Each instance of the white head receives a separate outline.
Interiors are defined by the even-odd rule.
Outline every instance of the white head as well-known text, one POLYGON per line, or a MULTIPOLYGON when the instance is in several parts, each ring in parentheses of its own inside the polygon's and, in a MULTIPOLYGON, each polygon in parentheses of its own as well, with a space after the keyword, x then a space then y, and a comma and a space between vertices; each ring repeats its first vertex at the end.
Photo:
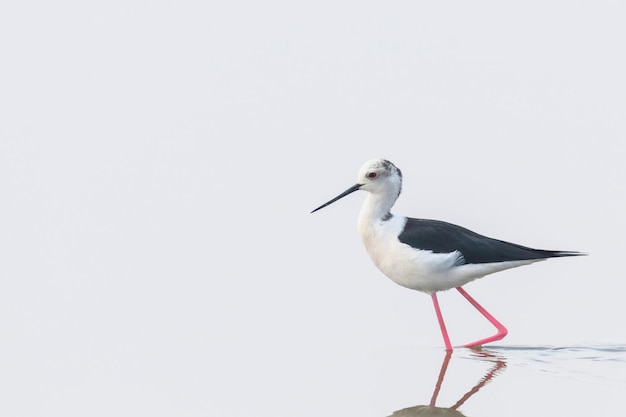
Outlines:
POLYGON ((365 163, 359 171, 357 183, 333 199, 312 211, 312 213, 325 207, 355 191, 359 190, 363 190, 378 196, 387 201, 388 208, 390 208, 398 197, 400 193, 402 185, 402 176, 401 172, 394 164, 387 160, 383 159, 374 159, 365 163))
POLYGON ((396 199, 400 192, 402 185, 402 176, 401 172, 394 164, 387 160, 383 159, 374 159, 365 163, 359 171, 357 183, 361 185, 359 189, 373 193, 390 193, 393 189, 396 199))

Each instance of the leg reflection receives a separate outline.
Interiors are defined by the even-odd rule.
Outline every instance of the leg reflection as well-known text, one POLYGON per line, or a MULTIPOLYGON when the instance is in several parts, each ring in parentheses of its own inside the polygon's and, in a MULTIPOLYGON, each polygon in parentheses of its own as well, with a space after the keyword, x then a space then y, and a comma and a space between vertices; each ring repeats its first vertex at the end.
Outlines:
POLYGON ((502 371, 506 368, 506 362, 504 358, 496 353, 485 350, 474 350, 472 356, 476 357, 480 360, 493 364, 477 383, 458 400, 455 404, 450 407, 437 407, 436 402, 443 385, 444 378, 452 355, 452 351, 447 351, 444 357, 441 367, 430 402, 428 406, 423 405, 407 408, 394 412, 391 417, 463 417, 463 414, 456 410, 465 403, 465 402, 502 371))
POLYGON ((500 372, 506 368, 506 362, 503 357, 499 357, 494 353, 484 350, 475 350, 474 355, 482 359, 493 363, 493 365, 477 384, 458 400, 451 408, 456 410, 459 407, 467 400, 481 389, 485 385, 489 382, 500 372))
POLYGON ((430 401, 430 407, 435 407, 437 397, 441 388, 445 374, 447 370, 450 359, 452 355, 452 351, 446 351, 446 352, 440 371, 435 387, 433 394, 430 401))

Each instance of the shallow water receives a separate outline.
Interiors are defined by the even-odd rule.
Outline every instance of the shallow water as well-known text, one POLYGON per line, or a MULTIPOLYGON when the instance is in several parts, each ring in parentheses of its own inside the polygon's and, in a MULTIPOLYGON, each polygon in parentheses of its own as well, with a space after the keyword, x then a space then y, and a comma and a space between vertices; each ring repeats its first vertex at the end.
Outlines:
MULTIPOLYGON (((491 416, 592 415, 597 416, 626 414, 622 399, 626 392, 626 346, 618 345, 574 346, 511 346, 501 345, 476 350, 464 349, 455 350, 453 354, 441 353, 441 365, 438 375, 431 375, 432 391, 428 400, 425 392, 420 395, 421 403, 401 408, 387 414, 395 417, 420 416, 491 416)), ((432 360, 435 352, 423 352, 414 360, 419 361, 432 360)))
POLYGON ((301 350, 267 351, 248 361, 252 368, 244 368, 242 374, 234 378, 231 386, 220 385, 225 395, 213 397, 212 401, 221 415, 292 416, 376 416, 380 417, 439 416, 495 417, 548 416, 601 416, 626 415, 623 398, 626 394, 626 345, 599 344, 564 346, 528 346, 498 345, 476 350, 461 348, 448 355, 441 347, 382 346, 376 347, 359 345, 347 346, 305 347, 301 350))
POLYGON ((537 371, 552 374, 561 378, 574 379, 591 383, 600 383, 626 385, 626 346, 618 345, 574 346, 562 347, 540 346, 497 346, 491 347, 485 352, 492 352, 508 360, 512 365, 529 368, 537 371))
POLYGON ((626 345, 526 346, 498 345, 476 350, 461 348, 448 355, 440 346, 431 348, 399 346, 368 347, 360 346, 329 346, 323 349, 305 349, 286 361, 284 352, 274 352, 276 361, 272 361, 264 354, 265 362, 255 360, 250 379, 242 374, 230 388, 238 391, 219 411, 224 415, 291 416, 377 416, 381 417, 438 416, 497 417, 540 416, 601 416, 626 415, 623 399, 626 394, 626 345))
POLYGON ((626 416, 626 345, 602 343, 553 346, 495 344, 479 349, 458 348, 447 354, 441 346, 428 347, 402 344, 385 340, 374 345, 347 336, 340 343, 298 343, 273 343, 224 351, 221 362, 212 375, 216 383, 207 393, 212 415, 232 416, 253 415, 260 417, 323 416, 396 417, 421 416, 513 417, 530 416, 626 416))

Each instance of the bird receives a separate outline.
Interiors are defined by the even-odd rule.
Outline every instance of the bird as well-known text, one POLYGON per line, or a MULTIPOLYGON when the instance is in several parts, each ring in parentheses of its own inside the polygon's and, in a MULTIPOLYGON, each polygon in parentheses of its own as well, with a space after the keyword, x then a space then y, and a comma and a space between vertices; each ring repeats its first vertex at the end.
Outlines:
POLYGON ((468 348, 475 348, 504 338, 508 333, 507 328, 473 298, 463 287, 467 283, 490 274, 553 258, 587 255, 580 252, 536 249, 484 236, 463 227, 443 221, 408 217, 390 213, 402 190, 402 171, 387 159, 377 158, 366 162, 358 172, 357 183, 332 199, 311 211, 312 214, 358 190, 366 191, 367 195, 358 217, 358 232, 368 254, 376 267, 395 283, 407 288, 430 295, 447 352, 453 350, 436 293, 454 288, 497 329, 494 335, 462 345, 468 348))

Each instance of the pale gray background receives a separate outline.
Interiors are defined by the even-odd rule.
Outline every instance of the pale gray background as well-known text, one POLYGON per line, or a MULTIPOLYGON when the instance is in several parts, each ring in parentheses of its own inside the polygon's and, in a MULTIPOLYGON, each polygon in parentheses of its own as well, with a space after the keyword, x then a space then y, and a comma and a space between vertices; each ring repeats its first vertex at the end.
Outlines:
MULTIPOLYGON (((402 395, 414 389, 386 374, 422 351, 443 345, 429 298, 395 285, 374 268, 362 247, 354 226, 364 196, 358 193, 312 216, 308 212, 354 183, 360 164, 374 157, 387 157, 404 171, 404 192, 394 212, 450 221, 491 236, 541 248, 588 251, 592 257, 555 260, 491 276, 468 286, 468 290, 510 328, 507 345, 625 344, 626 340, 624 290, 626 115, 626 6, 619 1, 435 2, 414 1, 236 2, 115 0, 107 2, 4 2, 0 15, 0 416, 204 415, 383 415, 418 403, 402 395)), ((455 293, 440 296, 454 343, 466 342, 491 330, 455 293)), ((441 361, 438 351, 423 383, 430 390, 441 361)))

